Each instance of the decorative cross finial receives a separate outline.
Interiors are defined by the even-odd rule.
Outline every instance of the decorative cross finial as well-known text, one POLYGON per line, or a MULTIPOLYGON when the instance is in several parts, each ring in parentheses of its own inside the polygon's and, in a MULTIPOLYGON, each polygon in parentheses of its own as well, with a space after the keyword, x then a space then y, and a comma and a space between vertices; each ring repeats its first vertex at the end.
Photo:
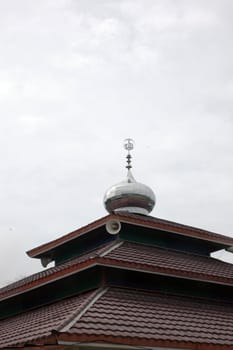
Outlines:
POLYGON ((131 162, 132 155, 131 157, 130 151, 133 150, 134 146, 134 140, 130 138, 128 138, 124 140, 124 147, 128 152, 127 157, 126 155, 127 163, 126 167, 129 171, 132 167, 131 162))

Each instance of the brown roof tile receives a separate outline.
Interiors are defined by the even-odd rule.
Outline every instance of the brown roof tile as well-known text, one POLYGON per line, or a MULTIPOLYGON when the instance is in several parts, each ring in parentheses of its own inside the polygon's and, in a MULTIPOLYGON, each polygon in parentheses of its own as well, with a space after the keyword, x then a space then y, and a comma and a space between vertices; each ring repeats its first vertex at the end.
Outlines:
POLYGON ((223 345, 233 347, 233 304, 217 303, 213 301, 188 297, 117 288, 111 288, 107 290, 89 292, 46 306, 0 321, 0 348, 30 344, 41 344, 48 341, 55 331, 56 335, 55 340, 97 342, 103 341, 107 342, 138 345, 148 345, 155 346, 169 343, 175 347, 181 344, 186 344, 187 348, 196 349, 197 344, 207 346, 212 345, 219 346, 223 345))
POLYGON ((67 332, 71 335, 88 335, 116 337, 128 337, 136 339, 140 338, 154 340, 178 341, 187 342, 213 344, 223 344, 233 345, 233 305, 223 304, 219 304, 206 300, 168 295, 163 295, 147 292, 111 288, 108 292, 103 295, 94 305, 90 307, 80 320, 67 332))
POLYGON ((51 331, 62 325, 65 325, 67 321, 77 313, 81 311, 88 301, 97 293, 95 292, 88 292, 82 295, 67 299, 47 306, 43 306, 37 309, 12 317, 0 321, 0 348, 21 344, 45 337, 51 335, 51 331))
POLYGON ((189 276, 191 278, 209 279, 213 281, 220 281, 233 284, 233 264, 227 263, 211 257, 188 253, 172 250, 129 242, 124 242, 124 243, 104 256, 106 260, 118 261, 126 263, 129 266, 137 266, 141 269, 144 267, 156 268, 161 270, 161 272, 166 270, 168 274, 171 273, 177 275, 189 276))

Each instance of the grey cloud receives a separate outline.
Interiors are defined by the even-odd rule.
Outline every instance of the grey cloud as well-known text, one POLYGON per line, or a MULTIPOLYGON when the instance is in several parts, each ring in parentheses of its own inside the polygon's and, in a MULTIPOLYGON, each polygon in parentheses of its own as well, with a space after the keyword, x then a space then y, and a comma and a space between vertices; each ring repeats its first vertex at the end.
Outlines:
POLYGON ((128 1, 81 1, 55 0, 35 2, 14 0, 0 4, 0 107, 1 111, 0 150, 1 257, 3 262, 12 261, 6 272, 5 265, 0 263, 1 285, 40 268, 39 264, 32 262, 25 256, 24 251, 74 229, 105 214, 102 201, 105 190, 112 184, 121 180, 125 175, 125 155, 121 144, 123 139, 129 136, 137 140, 133 155, 134 175, 138 180, 149 184, 156 192, 158 199, 157 206, 151 214, 231 235, 233 223, 231 211, 233 186, 232 96, 233 76, 231 1, 128 1))

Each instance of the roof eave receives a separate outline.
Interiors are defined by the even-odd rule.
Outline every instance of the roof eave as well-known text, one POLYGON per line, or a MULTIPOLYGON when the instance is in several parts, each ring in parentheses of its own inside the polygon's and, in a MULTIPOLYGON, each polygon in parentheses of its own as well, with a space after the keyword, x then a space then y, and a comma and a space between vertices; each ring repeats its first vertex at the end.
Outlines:
POLYGON ((118 214, 109 214, 83 227, 57 239, 44 244, 34 248, 26 252, 29 257, 34 258, 40 258, 40 259, 44 256, 50 256, 53 250, 65 243, 69 242, 78 237, 80 237, 96 229, 105 225, 108 220, 113 219, 117 219, 123 223, 129 224, 133 224, 139 226, 158 230, 173 233, 179 235, 214 243, 219 245, 219 249, 226 249, 233 253, 233 247, 232 243, 233 239, 224 235, 216 234, 219 237, 212 237, 207 235, 212 233, 204 230, 200 233, 190 233, 190 227, 183 225, 185 226, 177 230, 173 225, 172 227, 172 222, 169 222, 169 228, 166 228, 166 224, 161 224, 154 222, 150 222, 146 223, 145 221, 138 218, 134 218, 128 217, 118 214))
POLYGON ((183 233, 182 231, 178 231, 174 229, 167 229, 163 227, 160 227, 160 224, 156 223, 140 223, 138 219, 133 219, 129 218, 125 219, 125 217, 121 217, 120 215, 114 215, 114 218, 118 218, 122 223, 130 223, 135 224, 138 226, 149 228, 154 228, 158 230, 175 234, 201 240, 216 243, 220 245, 226 249, 228 249, 228 247, 232 247, 232 239, 233 238, 222 235, 216 233, 217 236, 218 234, 218 238, 210 237, 204 237, 201 235, 187 233, 188 229, 183 229, 183 233), (228 243, 226 241, 229 239, 228 243))
POLYGON ((147 266, 139 266, 136 264, 132 264, 99 257, 100 258, 95 258, 76 265, 63 271, 59 271, 54 279, 54 275, 46 277, 39 281, 21 286, 18 288, 4 292, 0 298, 0 302, 1 301, 11 298, 24 293, 44 286, 45 285, 49 284, 83 271, 97 266, 107 267, 131 271, 146 273, 155 275, 168 276, 180 279, 181 278, 183 279, 222 285, 229 286, 233 286, 233 281, 225 278, 215 278, 206 274, 198 275, 200 274, 194 273, 182 272, 178 270, 176 271, 171 269, 161 268, 151 268, 147 266))
POLYGON ((158 350, 166 348, 168 350, 175 350, 179 349, 188 350, 196 350, 198 347, 198 350, 225 350, 229 350, 231 346, 223 344, 217 344, 213 342, 203 343, 205 342, 197 342, 172 340, 166 340, 160 339, 156 340, 147 338, 138 338, 118 336, 107 335, 103 334, 99 335, 92 335, 84 334, 80 335, 68 333, 61 333, 57 335, 58 340, 58 344, 63 345, 69 346, 73 346, 77 345, 79 347, 76 349, 82 349, 79 344, 92 344, 94 345, 103 343, 106 345, 106 349, 114 349, 113 345, 119 345, 119 349, 139 349, 139 347, 143 349, 158 350), (125 346, 129 346, 128 348, 125 346))
POLYGON ((82 227, 70 233, 55 240, 53 240, 49 242, 36 247, 30 250, 26 251, 26 253, 29 257, 34 258, 40 258, 47 253, 47 254, 51 252, 56 248, 66 243, 71 241, 75 238, 80 237, 87 233, 104 225, 108 220, 111 216, 112 215, 108 215, 104 217, 102 217, 102 218, 82 227))

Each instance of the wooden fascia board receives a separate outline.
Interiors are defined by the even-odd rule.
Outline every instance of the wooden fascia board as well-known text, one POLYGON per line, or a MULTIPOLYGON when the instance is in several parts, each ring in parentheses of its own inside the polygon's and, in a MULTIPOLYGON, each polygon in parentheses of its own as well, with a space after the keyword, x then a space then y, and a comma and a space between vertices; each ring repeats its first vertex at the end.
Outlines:
POLYGON ((69 242, 78 237, 80 237, 92 231, 93 230, 98 228, 104 225, 108 220, 111 216, 112 215, 108 215, 100 219, 82 227, 57 239, 51 241, 27 251, 26 253, 29 257, 34 258, 40 258, 40 254, 41 255, 50 251, 57 247, 61 246, 65 243, 69 242))
POLYGON ((204 241, 208 241, 214 243, 220 244, 226 248, 232 246, 232 243, 224 241, 228 239, 233 241, 233 238, 216 234, 220 237, 214 237, 208 236, 208 231, 200 233, 196 232, 192 234, 188 232, 190 228, 184 229, 186 228, 180 228, 178 231, 176 227, 172 227, 172 224, 167 224, 167 226, 171 226, 171 230, 170 228, 163 228, 166 227, 166 224, 155 223, 149 222, 148 223, 144 222, 140 222, 140 219, 134 218, 128 218, 122 217, 119 215, 114 215, 114 218, 119 220, 121 223, 132 224, 146 228, 157 229, 157 230, 171 233, 187 237, 190 237, 195 239, 199 239, 204 241), (208 237, 203 237, 203 235, 207 236, 208 237))

